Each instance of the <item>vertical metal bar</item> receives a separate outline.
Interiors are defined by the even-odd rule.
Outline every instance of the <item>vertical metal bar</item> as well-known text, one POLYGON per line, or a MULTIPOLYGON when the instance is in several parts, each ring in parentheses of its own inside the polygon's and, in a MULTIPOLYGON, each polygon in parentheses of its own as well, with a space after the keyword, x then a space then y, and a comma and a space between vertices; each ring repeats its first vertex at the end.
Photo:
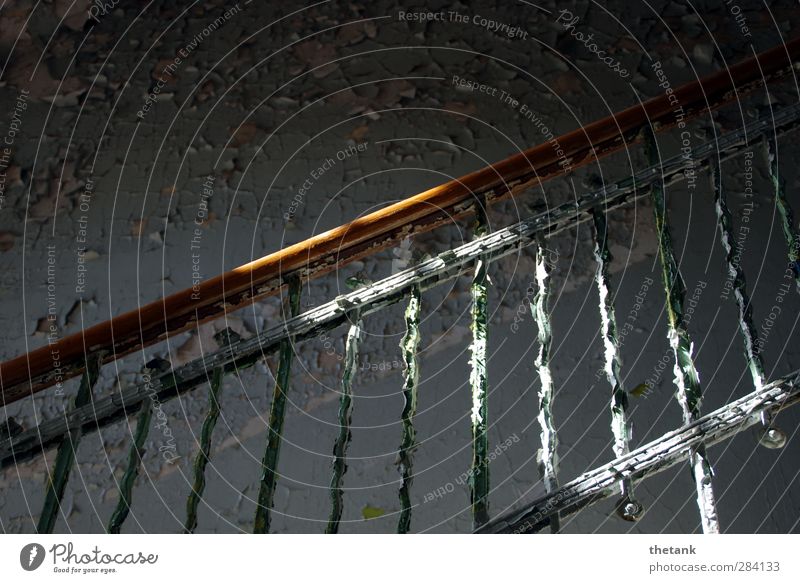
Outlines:
MULTIPOLYGON (((668 337, 676 359, 675 371, 676 397, 681 407, 685 425, 694 422, 700 415, 702 389, 692 355, 692 343, 683 316, 683 305, 685 298, 685 286, 677 264, 669 229, 663 185, 657 182, 649 189, 654 211, 664 286, 669 328, 668 337)), ((690 456, 690 462, 695 483, 703 533, 719 533, 718 515, 712 483, 713 471, 707 455, 705 446, 701 444, 693 449, 690 456)), ((654 133, 650 127, 645 132, 645 148, 651 165, 660 164, 660 158, 654 133)))
POLYGON ((337 534, 342 513, 343 495, 342 483, 344 475, 347 469, 346 462, 346 452, 351 436, 350 427, 352 412, 352 381, 357 369, 358 348, 362 332, 362 324, 359 311, 357 309, 351 316, 354 323, 350 326, 346 340, 344 369, 341 385, 341 395, 338 414, 339 432, 333 451, 334 458, 330 488, 332 507, 326 530, 326 534, 337 534))
MULTIPOLYGON (((727 204, 727 198, 722 183, 721 170, 717 161, 711 161, 712 186, 721 244, 725 252, 726 266, 737 305, 739 329, 743 340, 747 364, 752 377, 755 390, 760 390, 766 382, 766 377, 760 351, 758 332, 752 321, 752 309, 744 272, 741 266, 742 249, 733 234, 731 214, 727 204)), ((766 447, 774 449, 782 447, 786 441, 786 436, 779 428, 771 427, 772 417, 766 410, 762 414, 762 431, 760 443, 766 447)))
MULTIPOLYGON (((599 307, 601 318, 601 331, 604 348, 605 372, 611 388, 611 427, 614 438, 613 452, 618 459, 630 452, 630 425, 627 418, 628 397, 620 378, 620 357, 614 306, 611 294, 609 268, 612 258, 608 245, 608 230, 605 212, 599 208, 592 211, 596 237, 594 254, 597 264, 597 269, 595 278, 599 295, 599 307)), ((621 496, 616 507, 619 516, 628 521, 636 521, 642 515, 643 507, 634 497, 633 483, 629 476, 620 481, 621 496)))
MULTIPOLYGON (((197 509, 205 488, 205 471, 211 455, 212 436, 220 414, 219 395, 223 385, 224 367, 213 368, 209 389, 209 408, 206 414, 201 431, 199 452, 195 458, 193 468, 193 486, 187 500, 187 515, 184 527, 184 533, 193 533, 197 526, 197 509)), ((232 348, 234 344, 240 340, 240 335, 228 327, 214 335, 215 341, 221 346, 232 348)))
POLYGON ((404 364, 403 377, 404 381, 403 385, 404 407, 402 413, 402 424, 403 428, 401 444, 399 450, 399 467, 402 477, 402 482, 399 492, 401 511, 397 528, 398 534, 405 534, 410 530, 411 512, 410 489, 413 480, 412 451, 415 446, 416 433, 413 422, 417 407, 417 398, 419 371, 417 355, 420 339, 419 331, 421 296, 418 286, 412 288, 405 312, 406 331, 400 343, 401 351, 404 364))
MULTIPOLYGON (((534 244, 533 249, 536 259, 534 293, 530 306, 537 328, 538 350, 535 364, 540 381, 538 421, 540 426, 540 436, 541 446, 537 458, 546 493, 553 493, 558 487, 558 460, 557 451, 558 441, 553 415, 554 385, 549 364, 552 339, 550 317, 548 312, 549 280, 549 267, 547 263, 546 250, 541 239, 534 244)), ((558 533, 560 529, 559 513, 554 513, 550 518, 551 533, 558 533)))
POLYGON ((220 408, 218 398, 223 382, 223 367, 218 367, 213 370, 209 390, 209 407, 201 429, 200 448, 195 459, 193 469, 194 477, 192 489, 187 500, 187 515, 184 527, 184 533, 193 533, 197 525, 197 508, 204 491, 206 482, 205 477, 205 470, 211 454, 211 442, 212 434, 220 413, 220 408))
POLYGON ((779 172, 777 141, 767 139, 767 154, 770 178, 774 189, 775 202, 781 218, 781 225, 788 248, 789 267, 794 277, 798 292, 800 292, 800 236, 795 227, 793 210, 785 194, 785 184, 779 172))
POLYGON ((725 252, 725 258, 728 275, 732 281, 732 286, 739 314, 739 327, 744 343, 746 359, 756 390, 760 389, 765 383, 765 375, 763 363, 759 353, 758 334, 752 322, 752 310, 746 284, 745 275, 741 265, 741 255, 742 251, 732 232, 732 223, 731 214, 727 204, 727 198, 723 189, 719 165, 712 161, 711 174, 715 205, 721 244, 725 252))
MULTIPOLYGON (((48 478, 45 498, 37 526, 37 534, 48 534, 52 533, 60 509, 60 505, 76 456, 81 434, 80 429, 74 429, 69 432, 59 444, 52 473, 48 478)), ((91 357, 83 374, 79 388, 72 405, 72 409, 86 405, 91 401, 93 389, 98 380, 100 368, 100 357, 91 357)))
MULTIPOLYGON (((143 401, 138 415, 136 427, 127 458, 124 472, 119 484, 119 498, 116 506, 110 518, 107 530, 108 534, 119 534, 123 523, 129 514, 132 501, 133 489, 145 451, 144 447, 150 428, 153 410, 153 400, 149 398, 143 401)), ((168 370, 169 363, 160 359, 155 359, 146 365, 146 372, 168 370)))
POLYGON ((120 482, 118 503, 109 521, 107 532, 111 534, 119 534, 122 526, 129 513, 132 502, 133 489, 145 451, 144 444, 148 434, 152 416, 152 402, 148 399, 143 402, 137 420, 137 424, 133 440, 129 449, 126 468, 120 482))
MULTIPOLYGON (((489 262, 481 256, 476 262, 471 289, 471 327, 472 331, 470 380, 472 404, 471 417, 473 448, 473 456, 469 479, 473 522, 474 528, 478 528, 489 520, 489 498, 490 486, 488 453, 489 449, 487 416, 488 411, 487 347, 488 307, 487 303, 488 289, 488 272, 489 262)), ((478 238, 488 234, 488 222, 483 201, 477 206, 474 237, 478 238)))
MULTIPOLYGON (((269 533, 271 519, 271 511, 273 504, 278 474, 277 469, 284 425, 286 404, 286 395, 289 389, 290 372, 294 354, 294 337, 289 337, 281 341, 279 351, 279 364, 272 398, 269 421, 267 445, 262 463, 263 470, 254 525, 254 534, 269 533)), ((292 318, 299 313, 301 284, 299 277, 295 277, 288 282, 288 292, 289 308, 292 318)))

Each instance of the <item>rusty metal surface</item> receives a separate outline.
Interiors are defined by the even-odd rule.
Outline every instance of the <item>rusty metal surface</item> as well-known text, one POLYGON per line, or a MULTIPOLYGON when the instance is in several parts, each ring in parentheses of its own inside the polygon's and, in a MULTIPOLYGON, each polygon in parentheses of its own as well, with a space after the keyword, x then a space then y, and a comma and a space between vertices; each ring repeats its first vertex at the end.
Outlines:
POLYGON ((83 371, 88 354, 102 353, 105 363, 221 316, 280 290, 289 275, 298 275, 305 279, 316 277, 393 244, 409 234, 430 230, 443 224, 446 218, 470 213, 476 195, 484 195, 489 203, 524 190, 637 142, 643 127, 652 124, 657 131, 676 126, 675 99, 680 104, 684 121, 701 115, 787 74, 800 59, 800 37, 725 70, 675 89, 672 99, 664 94, 558 137, 562 152, 557 152, 550 143, 545 143, 460 178, 416 195, 354 221, 268 255, 204 282, 197 291, 189 288, 66 337, 57 342, 0 364, 0 383, 4 405, 11 403, 55 384, 57 379, 52 369, 52 351, 58 351, 61 379, 74 377, 83 371))

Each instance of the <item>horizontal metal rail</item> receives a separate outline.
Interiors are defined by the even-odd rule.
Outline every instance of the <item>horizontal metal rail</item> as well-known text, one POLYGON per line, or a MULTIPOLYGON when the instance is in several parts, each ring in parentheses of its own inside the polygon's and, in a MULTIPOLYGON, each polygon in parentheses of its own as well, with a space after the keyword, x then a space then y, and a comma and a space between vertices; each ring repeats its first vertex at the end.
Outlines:
POLYGON ((538 235, 550 235, 590 219, 592 209, 599 206, 608 211, 647 194, 649 186, 658 181, 668 185, 684 180, 686 169, 698 170, 708 166, 711 159, 726 160, 739 154, 750 144, 767 135, 782 135, 797 128, 800 123, 800 104, 777 110, 772 117, 756 121, 740 130, 726 134, 695 149, 691 156, 677 155, 616 183, 583 195, 574 202, 554 207, 523 221, 444 252, 413 267, 358 289, 270 328, 253 337, 233 342, 219 350, 176 369, 153 375, 147 382, 124 388, 114 395, 95 399, 93 403, 73 410, 0 442, 0 468, 21 461, 56 443, 68 432, 74 429, 89 432, 138 411, 143 401, 153 399, 164 402, 208 381, 210 371, 222 366, 226 372, 251 366, 259 359, 277 349, 281 341, 294 335, 297 341, 310 338, 348 322, 348 314, 358 308, 363 317, 404 299, 416 285, 422 292, 471 270, 479 256, 491 262, 534 243, 538 235))
POLYGON ((504 514, 474 532, 479 533, 533 533, 549 525, 549 517, 559 512, 562 517, 619 493, 619 480, 639 481, 685 461, 694 449, 702 445, 709 446, 728 439, 745 430, 761 423, 762 412, 773 412, 796 404, 800 399, 800 371, 796 371, 708 414, 689 424, 667 433, 619 458, 600 467, 585 473, 556 490, 526 505, 521 509, 504 514))
POLYGON ((473 210, 477 195, 485 197, 487 203, 512 195, 637 142, 644 127, 651 125, 659 131, 703 114, 788 73, 800 58, 800 42, 798 38, 719 72, 597 121, 499 162, 239 267, 202 283, 197 289, 186 289, 61 339, 57 342, 0 364, 0 402, 8 404, 82 372, 88 354, 102 353, 106 363, 163 340, 169 335, 183 332, 280 290, 289 276, 308 279, 330 271, 348 262, 371 254, 412 234, 432 229, 473 210), (61 365, 57 376, 52 367, 52 351, 57 351, 61 365), (674 104, 681 104, 680 119, 674 104))

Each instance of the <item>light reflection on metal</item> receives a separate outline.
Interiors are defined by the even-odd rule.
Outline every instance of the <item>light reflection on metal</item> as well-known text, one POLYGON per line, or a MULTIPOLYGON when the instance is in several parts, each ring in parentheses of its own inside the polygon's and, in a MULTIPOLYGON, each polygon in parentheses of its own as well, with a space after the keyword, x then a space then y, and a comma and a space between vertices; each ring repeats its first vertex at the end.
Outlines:
MULTIPOLYGON (((475 529, 489 520, 489 495, 490 491, 489 464, 488 419, 487 339, 488 317, 488 262, 485 257, 479 256, 476 260, 470 291, 471 295, 471 328, 472 334, 469 383, 471 390, 471 398, 472 462, 469 474, 470 495, 473 523, 475 529)), ((480 239, 488 233, 488 222, 485 209, 482 203, 475 220, 474 239, 480 239)))
MULTIPOLYGON (((657 181, 651 186, 650 192, 655 218, 655 225, 658 242, 658 251, 661 264, 669 329, 668 338, 675 357, 675 374, 676 396, 681 408, 684 422, 687 426, 697 420, 700 414, 702 391, 698 373, 694 364, 693 347, 683 314, 683 307, 685 300, 685 285, 676 260, 669 227, 663 184, 657 181)), ((702 529, 705 534, 719 533, 720 529, 715 497, 712 483, 713 473, 704 443, 695 445, 690 455, 690 463, 695 484, 702 529)), ((650 164, 658 164, 660 157, 655 134, 648 127, 645 131, 645 149, 650 164)))
MULTIPOLYGON (((611 399, 610 403, 612 432, 614 436, 613 452, 619 458, 629 453, 630 425, 627 418, 628 396, 623 387, 620 374, 620 363, 619 344, 614 306, 610 284, 609 266, 613 258, 608 245, 608 227, 604 209, 598 208, 593 213, 595 233, 595 257, 597 264, 595 279, 599 296, 599 307, 601 318, 601 333, 604 349, 604 369, 611 388, 611 399)), ((644 510, 642 504, 635 499, 633 484, 630 479, 624 479, 619 482, 621 495, 616 506, 617 514, 626 521, 638 521, 644 510)))
POLYGON ((403 385, 404 407, 402 413, 402 439, 399 451, 399 468, 402 478, 402 482, 399 494, 401 510, 397 528, 398 534, 404 534, 409 532, 411 520, 411 509, 410 490, 413 479, 413 451, 415 447, 416 433, 413 422, 417 407, 419 375, 418 352, 420 337, 419 327, 420 323, 421 293, 418 287, 414 287, 411 291, 405 313, 406 331, 400 344, 404 366, 403 375, 403 385))
POLYGON ((357 370, 359 346, 362 333, 362 323, 360 314, 357 309, 353 315, 353 322, 348 331, 345 346, 345 358, 344 369, 341 384, 341 392, 338 416, 339 424, 339 434, 334 446, 332 475, 330 487, 330 494, 332 507, 325 532, 330 535, 338 533, 343 507, 343 477, 347 469, 346 460, 346 454, 351 436, 350 426, 352 413, 352 382, 357 370))
MULTIPOLYGON (((531 303, 531 309, 537 328, 538 351, 535 364, 540 381, 538 420, 540 428, 540 449, 536 456, 546 493, 554 492, 558 487, 558 457, 557 450, 558 444, 557 433, 553 416, 554 385, 550 365, 550 353, 552 338, 548 301, 550 280, 549 276, 550 268, 547 262, 546 250, 542 242, 537 242, 533 249, 536 258, 535 293, 531 303)), ((551 516, 551 533, 557 533, 560 529, 559 517, 557 512, 551 516)))

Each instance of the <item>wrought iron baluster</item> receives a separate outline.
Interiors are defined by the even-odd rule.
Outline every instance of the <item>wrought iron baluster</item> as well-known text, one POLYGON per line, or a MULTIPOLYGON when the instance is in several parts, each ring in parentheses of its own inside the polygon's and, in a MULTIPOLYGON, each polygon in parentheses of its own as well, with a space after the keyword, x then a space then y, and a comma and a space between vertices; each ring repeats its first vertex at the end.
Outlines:
MULTIPOLYGON (((208 410, 201 429, 200 446, 193 465, 193 486, 187 500, 187 515, 184 527, 184 533, 193 533, 197 526, 197 510, 206 485, 205 471, 211 455, 212 435, 220 414, 219 395, 223 385, 224 367, 215 367, 212 372, 212 376, 209 386, 208 410)), ((240 340, 240 336, 229 327, 215 334, 214 338, 219 345, 231 347, 240 340)))
MULTIPOLYGON (((612 258, 608 245, 608 226, 604 210, 599 208, 592 211, 595 230, 595 258, 598 265, 595 278, 599 295, 599 307, 601 318, 601 331, 604 349, 605 372, 611 388, 611 426, 614 437, 613 451, 617 459, 629 454, 630 434, 630 425, 627 418, 628 398, 620 377, 620 356, 614 305, 611 294, 609 268, 612 258)), ((637 521, 643 512, 642 504, 635 499, 632 480, 628 477, 620 481, 621 496, 616 507, 619 516, 628 521, 637 521)))
MULTIPOLYGON (((668 224, 663 184, 655 181, 650 190, 651 201, 653 205, 665 294, 669 328, 668 337, 676 359, 675 382, 677 389, 676 397, 681 407, 684 424, 693 423, 700 415, 702 390, 692 353, 692 343, 683 316, 683 305, 685 298, 685 286, 677 264, 668 224)), ((695 483, 703 533, 719 533, 719 524, 715 498, 712 483, 713 472, 704 444, 700 443, 691 451, 690 462, 695 483)), ((645 148, 650 164, 657 165, 660 159, 655 135, 649 127, 645 133, 645 148)))
POLYGON ((776 141, 765 136, 770 179, 773 186, 776 206, 781 218, 781 226, 788 248, 789 269, 794 277, 798 292, 800 292, 800 235, 797 231, 795 224, 794 213, 785 193, 785 182, 781 176, 779 171, 778 150, 776 141))
POLYGON ((220 413, 219 399, 219 393, 223 384, 223 369, 219 367, 213 370, 209 390, 209 407, 201 429, 200 448, 194 460, 193 471, 194 478, 192 488, 187 500, 187 515, 184 527, 184 533, 193 533, 197 526, 197 509, 206 485, 205 470, 211 454, 211 442, 212 434, 220 413))
MULTIPOLYGON (((270 528, 271 514, 278 475, 277 470, 285 417, 286 395, 289 389, 290 372, 294 354, 294 337, 290 336, 281 341, 279 352, 279 362, 270 410, 267 445, 262 464, 263 471, 259 493, 254 525, 254 533, 268 533, 270 528)), ((288 299, 291 318, 299 314, 301 283, 299 278, 292 278, 288 284, 288 299)))
MULTIPOLYGON (((550 316, 548 310, 549 284, 550 267, 547 262, 546 249, 541 238, 532 246, 536 259, 534 287, 535 292, 531 301, 531 309, 537 328, 538 351, 535 364, 540 381, 538 421, 540 426, 540 434, 541 448, 538 453, 537 459, 545 490, 549 494, 558 489, 558 461, 557 450, 558 442, 553 413, 554 385, 550 368, 550 353, 552 338, 550 316)), ((551 533, 558 533, 560 529, 559 513, 555 512, 550 518, 551 533)))
MULTIPOLYGON (((148 435, 151 423, 153 410, 153 399, 147 399, 142 402, 137 419, 136 427, 127 458, 124 472, 119 484, 119 498, 116 506, 110 518, 107 530, 108 534, 120 534, 122 526, 130 512, 135 481, 138 476, 145 450, 144 446, 148 435)), ((169 369, 169 363, 160 359, 155 359, 146 364, 146 370, 163 372, 169 369)))
MULTIPOLYGON (((471 289, 471 328, 472 332, 470 381, 472 404, 471 417, 473 448, 473 455, 469 478, 473 524, 476 529, 489 520, 489 495, 490 489, 488 453, 489 449, 487 416, 488 412, 487 347, 488 308, 487 304, 488 286, 488 269, 489 263, 485 257, 481 256, 476 260, 471 289)), ((488 221, 483 200, 477 207, 474 231, 474 238, 481 238, 488 233, 488 221)))
MULTIPOLYGON (((753 323, 751 301, 748 293, 744 271, 741 266, 742 249, 733 234, 731 215, 727 202, 727 197, 723 188, 720 168, 718 162, 712 162, 711 171, 711 178, 721 243, 725 253, 726 266, 738 309, 738 322, 744 346, 746 360, 752 377, 755 390, 761 389, 767 381, 760 352, 760 345, 757 330, 753 323)), ((762 425, 760 444, 772 449, 783 447, 786 441, 786 435, 778 427, 772 427, 772 418, 768 410, 763 410, 761 419, 762 425)))
MULTIPOLYGON (((361 305, 362 316, 377 312, 405 296, 411 287, 417 285, 424 291, 467 272, 478 256, 489 254, 492 262, 531 245, 540 233, 561 231, 582 222, 591 209, 601 204, 608 210, 617 208, 647 195, 647 187, 657 179, 669 184, 686 179, 685 172, 706 167, 710 158, 732 159, 743 154, 742 144, 776 133, 781 136, 797 130, 800 117, 800 105, 791 105, 774 111, 774 117, 757 120, 736 131, 726 133, 693 149, 690 156, 680 154, 660 163, 661 173, 654 167, 647 167, 624 179, 580 196, 577 200, 548 209, 516 224, 494 231, 480 242, 472 241, 424 261, 415 267, 349 294, 347 302, 361 305)), ((5 467, 36 455, 43 449, 60 442, 66 432, 82 424, 87 433, 112 423, 129 408, 148 398, 150 388, 140 383, 123 390, 122 394, 99 398, 91 406, 78 408, 65 418, 50 419, 12 436, 0 437, 0 467, 5 467)), ((271 327, 240 343, 235 350, 236 367, 240 369, 251 366, 266 353, 276 351, 281 340, 292 333, 299 339, 317 336, 342 324, 345 310, 334 300, 310 310, 287 323, 271 327)), ((217 351, 182 365, 174 373, 153 379, 165 402, 208 382, 208 371, 218 366, 230 367, 234 358, 229 351, 217 351)))
POLYGON ((137 420, 136 428, 127 459, 127 464, 119 486, 119 499, 115 509, 111 516, 107 530, 109 534, 120 534, 122 525, 129 513, 132 502, 133 489, 145 451, 144 444, 148 434, 152 416, 152 401, 143 401, 137 420))
POLYGON ((418 287, 414 287, 411 291, 405 314, 406 331, 400 344, 404 364, 403 377, 404 381, 403 385, 404 407, 402 413, 402 424, 403 428, 401 445, 399 449, 399 467, 402 477, 402 482, 399 492, 401 511, 397 529, 398 534, 405 534, 410 530, 411 512, 410 489, 413 481, 412 452, 415 446, 416 433, 413 422, 417 406, 417 397, 419 374, 417 353, 420 339, 419 327, 420 319, 421 294, 418 287))
POLYGON ((341 395, 338 415, 339 433, 332 452, 334 457, 330 487, 330 497, 333 504, 326 529, 326 534, 334 534, 338 533, 343 507, 343 494, 342 481, 347 469, 346 462, 346 452, 351 436, 350 427, 352 412, 352 381, 357 369, 359 343, 362 333, 362 323, 360 313, 357 308, 352 314, 353 322, 350 326, 346 340, 344 368, 341 385, 341 395))
MULTIPOLYGON (((76 454, 82 433, 79 427, 70 430, 59 444, 52 472, 48 479, 44 503, 37 525, 37 534, 47 534, 52 533, 60 508, 61 501, 72 469, 75 463, 76 454)), ((100 370, 100 357, 94 357, 87 364, 87 368, 82 377, 80 385, 72 406, 73 409, 87 405, 91 402, 93 389, 97 382, 100 370)))

